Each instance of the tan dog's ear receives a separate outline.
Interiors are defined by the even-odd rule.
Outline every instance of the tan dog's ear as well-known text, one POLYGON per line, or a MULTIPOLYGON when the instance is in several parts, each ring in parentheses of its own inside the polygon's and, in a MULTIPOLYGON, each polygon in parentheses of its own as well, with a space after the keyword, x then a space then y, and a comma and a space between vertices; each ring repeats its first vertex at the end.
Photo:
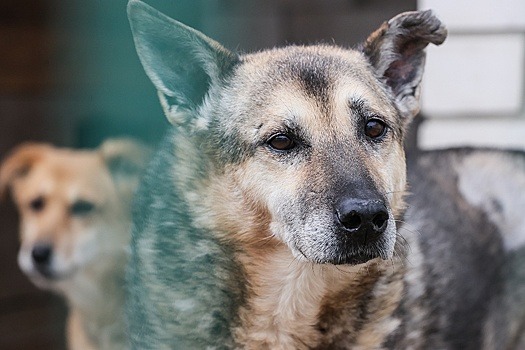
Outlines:
POLYGON ((432 11, 423 11, 405 12, 384 23, 381 27, 371 34, 361 47, 361 51, 365 54, 378 75, 392 91, 398 108, 408 123, 419 111, 419 88, 424 68, 425 56, 424 48, 430 43, 439 45, 443 43, 447 35, 447 30, 438 18, 434 16, 432 11))
POLYGON ((111 139, 106 141, 99 147, 99 151, 112 176, 120 191, 133 192, 152 153, 150 148, 140 142, 129 139, 111 139))
POLYGON ((0 199, 3 199, 7 190, 12 184, 15 179, 25 176, 29 171, 31 167, 37 160, 41 159, 44 154, 50 150, 52 146, 46 144, 32 143, 26 143, 14 149, 6 158, 0 168, 0 199))

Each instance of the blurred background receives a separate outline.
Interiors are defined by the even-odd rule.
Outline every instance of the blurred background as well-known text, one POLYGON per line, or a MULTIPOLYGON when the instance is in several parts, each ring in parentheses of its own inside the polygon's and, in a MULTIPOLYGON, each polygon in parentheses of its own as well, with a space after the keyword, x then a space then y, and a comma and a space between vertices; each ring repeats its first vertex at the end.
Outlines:
MULTIPOLYGON (((417 141, 422 148, 431 148, 464 145, 489 145, 525 149, 525 116, 524 110, 525 0, 477 1, 474 9, 472 1, 400 0, 148 0, 149 5, 201 31, 233 50, 250 51, 292 43, 334 42, 344 46, 352 46, 361 41, 384 21, 403 11, 432 7, 450 28, 450 36, 444 46, 430 50, 423 94, 423 121, 417 141)), ((69 147, 94 147, 107 137, 129 135, 154 145, 160 139, 167 125, 153 88, 142 69, 134 49, 125 11, 127 0, 0 0, 0 159, 4 158, 9 150, 24 141, 41 141, 69 147)), ((65 307, 61 299, 33 287, 19 270, 16 261, 18 216, 10 201, 4 199, 0 206, 0 349, 64 349, 64 328, 65 307)))

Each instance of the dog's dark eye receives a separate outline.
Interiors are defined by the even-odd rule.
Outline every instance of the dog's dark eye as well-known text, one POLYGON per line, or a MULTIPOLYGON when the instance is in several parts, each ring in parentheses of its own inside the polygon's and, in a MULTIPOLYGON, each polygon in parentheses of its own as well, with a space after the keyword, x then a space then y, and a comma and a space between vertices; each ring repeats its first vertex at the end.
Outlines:
POLYGON ((73 204, 70 209, 72 214, 77 216, 81 216, 86 215, 93 211, 95 207, 96 206, 92 203, 88 201, 84 200, 79 200, 74 203, 73 204))
POLYGON ((273 136, 268 140, 268 144, 274 149, 275 149, 279 151, 287 151, 295 147, 295 142, 288 136, 284 134, 278 134, 273 136))
POLYGON ((276 150, 283 151, 289 150, 295 147, 295 143, 289 136, 282 134, 279 134, 275 135, 269 139, 268 143, 272 148, 276 150))
POLYGON ((40 196, 30 201, 29 206, 33 212, 39 212, 43 210, 45 206, 45 199, 41 196, 40 196))
POLYGON ((365 135, 372 139, 378 139, 382 137, 386 134, 387 128, 386 124, 382 121, 378 119, 372 119, 368 120, 365 126, 365 135))

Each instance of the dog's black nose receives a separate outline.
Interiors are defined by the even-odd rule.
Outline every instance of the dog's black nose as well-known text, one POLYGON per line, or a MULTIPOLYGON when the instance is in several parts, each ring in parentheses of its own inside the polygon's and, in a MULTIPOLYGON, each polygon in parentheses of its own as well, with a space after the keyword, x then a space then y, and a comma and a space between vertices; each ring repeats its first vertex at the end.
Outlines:
POLYGON ((341 225, 345 228, 347 232, 358 235, 362 235, 368 238, 375 238, 385 231, 388 224, 389 215, 385 204, 379 200, 368 200, 351 198, 343 201, 337 206, 337 217, 341 225))
POLYGON ((51 259, 52 253, 52 246, 48 244, 38 244, 33 247, 31 254, 34 262, 36 266, 37 265, 43 266, 48 265, 51 259))

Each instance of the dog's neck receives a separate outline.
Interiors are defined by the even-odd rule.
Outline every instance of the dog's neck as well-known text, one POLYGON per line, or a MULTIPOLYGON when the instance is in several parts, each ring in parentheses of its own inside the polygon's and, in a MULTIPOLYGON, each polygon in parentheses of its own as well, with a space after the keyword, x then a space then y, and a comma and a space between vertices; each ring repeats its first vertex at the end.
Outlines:
POLYGON ((318 322, 325 312, 328 304, 333 304, 333 300, 343 295, 347 298, 362 297, 361 290, 350 290, 364 279, 370 280, 373 285, 380 274, 370 275, 377 271, 378 261, 372 261, 367 264, 356 266, 340 265, 320 265, 296 260, 283 244, 265 254, 240 254, 239 259, 245 268, 248 287, 246 304, 240 311, 240 327, 235 333, 237 342, 249 349, 251 344, 263 345, 273 349, 310 348, 318 346, 323 336, 322 325, 318 322))
POLYGON ((120 299, 122 296, 123 279, 125 264, 124 257, 111 257, 112 262, 105 261, 104 263, 94 264, 85 268, 76 275, 68 285, 64 287, 64 293, 71 307, 78 309, 87 317, 91 314, 100 315, 100 312, 108 309, 114 299, 120 299))
MULTIPOLYGON (((67 300, 69 307, 69 315, 68 320, 70 332, 72 327, 76 327, 75 333, 82 333, 82 337, 94 344, 100 344, 102 348, 113 345, 113 340, 124 335, 122 326, 123 318, 124 293, 123 286, 124 282, 123 277, 126 264, 126 254, 122 253, 106 259, 101 263, 100 261, 85 268, 69 281, 63 283, 60 288, 67 300)), ((117 343, 121 342, 120 338, 117 343)))

